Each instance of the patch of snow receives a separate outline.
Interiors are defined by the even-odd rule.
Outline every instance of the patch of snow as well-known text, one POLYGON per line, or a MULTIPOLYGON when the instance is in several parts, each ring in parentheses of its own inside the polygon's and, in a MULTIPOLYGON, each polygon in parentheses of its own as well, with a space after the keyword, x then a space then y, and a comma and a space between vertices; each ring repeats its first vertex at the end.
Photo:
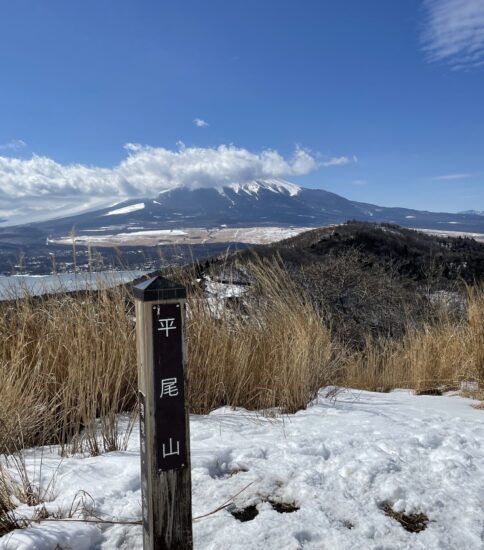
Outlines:
POLYGON ((236 183, 223 186, 233 190, 238 194, 242 191, 250 195, 254 194, 257 195, 261 189, 267 190, 276 193, 287 194, 291 196, 296 196, 301 191, 301 187, 281 179, 266 179, 264 180, 255 180, 251 182, 242 184, 236 183))
MULTIPOLYGON (((177 242, 176 237, 181 237, 178 242, 187 242, 192 238, 194 243, 198 243, 200 238, 206 235, 202 243, 215 237, 217 242, 242 242, 252 244, 260 244, 274 242, 292 237, 300 233, 315 228, 313 227, 274 227, 270 226, 242 228, 229 228, 222 226, 218 229, 209 230, 201 228, 146 230, 101 235, 93 234, 74 236, 75 242, 85 245, 90 243, 94 245, 114 244, 127 245, 145 238, 153 245, 158 243, 153 242, 158 237, 171 237, 170 242, 177 242)), ((73 236, 63 236, 55 239, 48 239, 48 243, 59 244, 72 244, 73 236)))
MULTIPOLYGON (((222 408, 208 415, 191 415, 193 515, 197 517, 212 511, 235 495, 234 505, 238 508, 255 505, 259 514, 250 522, 241 523, 225 509, 194 522, 194 547, 198 550, 306 550, 337 549, 456 550, 482 550, 484 527, 484 411, 471 408, 473 401, 455 396, 416 396, 407 391, 380 393, 344 390, 331 399, 324 389, 308 408, 293 415, 266 418, 252 412, 222 408), (426 514, 430 520, 425 530, 417 534, 406 532, 398 522, 384 514, 381 508, 386 502, 397 512, 426 514), (288 515, 276 512, 267 500, 296 505, 300 509, 288 515)), ((44 447, 42 483, 47 485, 56 471, 54 498, 45 505, 48 510, 68 512, 78 491, 83 490, 92 497, 98 515, 119 520, 141 518, 139 431, 134 429, 127 449, 94 457, 59 458, 56 448, 44 447)), ((29 528, 15 531, 0 538, 0 550, 51 550, 56 544, 74 549, 130 549, 142 547, 142 527, 138 526, 74 523, 68 520, 60 522, 40 521, 29 528)), ((38 466, 40 450, 26 452, 26 466, 31 475, 38 466)), ((34 509, 22 504, 16 511, 30 518, 34 509)))
POLYGON ((205 283, 205 292, 210 295, 215 297, 220 300, 223 300, 229 298, 240 297, 244 295, 247 291, 247 286, 229 283, 225 283, 216 281, 211 281, 208 277, 205 283))
POLYGON ((248 194, 253 194, 257 195, 257 194, 262 186, 255 182, 251 183, 249 183, 242 186, 242 190, 248 194))
POLYGON ((250 244, 260 244, 276 242, 293 237, 303 232, 313 229, 315 228, 308 227, 269 227, 240 228, 236 229, 233 235, 233 242, 242 242, 250 244))
POLYGON ((391 234, 400 235, 401 233, 397 230, 388 227, 382 226, 380 226, 379 229, 383 232, 391 234))
POLYGON ((145 203, 138 203, 131 205, 117 209, 111 211, 105 214, 103 216, 119 215, 128 213, 140 210, 145 208, 145 203))
POLYGON ((235 202, 226 194, 224 190, 226 188, 220 187, 222 188, 216 188, 216 189, 220 195, 227 199, 231 204, 229 207, 229 208, 234 205, 235 205, 235 202))
POLYGON ((204 289, 205 299, 210 311, 214 318, 221 318, 224 313, 224 301, 232 299, 238 299, 245 295, 248 289, 248 286, 232 283, 226 283, 218 281, 212 281, 210 277, 205 277, 204 284, 204 289))
POLYGON ((444 236, 451 237, 464 237, 471 238, 475 239, 480 242, 484 242, 484 234, 480 233, 467 232, 448 230, 440 230, 420 228, 412 228, 415 230, 424 233, 432 235, 444 236))
POLYGON ((407 219, 412 219, 416 218, 416 216, 412 215, 408 215, 404 217, 407 219))

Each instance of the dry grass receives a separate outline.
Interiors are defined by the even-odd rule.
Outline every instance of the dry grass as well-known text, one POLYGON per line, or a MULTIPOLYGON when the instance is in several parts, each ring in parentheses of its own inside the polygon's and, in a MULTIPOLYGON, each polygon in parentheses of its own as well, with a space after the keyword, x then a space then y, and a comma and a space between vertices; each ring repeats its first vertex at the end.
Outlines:
POLYGON ((390 503, 383 503, 381 506, 382 511, 389 517, 397 521, 407 531, 413 533, 418 533, 425 530, 429 522, 429 519, 426 514, 422 513, 406 514, 402 512, 396 512, 390 503))
MULTIPOLYGON (((281 263, 254 262, 247 267, 253 283, 241 300, 219 302, 206 299, 201 290, 192 291, 188 302, 189 400, 192 412, 204 413, 223 405, 260 409, 279 408, 284 411, 295 411, 306 406, 324 384, 337 384, 373 390, 388 390, 398 387, 413 388, 422 392, 438 388, 458 388, 462 380, 474 380, 484 385, 484 289, 468 290, 468 320, 458 323, 443 316, 440 321, 421 330, 410 329, 401 340, 368 340, 363 351, 351 353, 336 345, 320 314, 291 282, 281 263)), ((136 348, 131 299, 127 289, 119 288, 75 295, 54 295, 37 298, 32 297, 0 303, 0 453, 11 453, 27 447, 48 444, 60 444, 65 452, 87 452, 93 455, 125 447, 126 441, 118 432, 118 413, 136 410, 136 348)))
POLYGON ((204 413, 222 405, 239 406, 254 409, 264 409, 278 407, 286 411, 295 411, 306 406, 321 386, 334 381, 337 363, 329 331, 325 328, 320 315, 301 295, 290 281, 282 266, 277 263, 265 264, 258 262, 247 266, 254 284, 243 298, 231 306, 229 301, 221 305, 205 300, 200 292, 190 300, 188 321, 189 353, 190 406, 193 411, 204 413))
MULTIPOLYGON (((192 412, 204 413, 223 405, 290 412, 306 407, 322 385, 335 384, 371 390, 387 391, 396 388, 411 388, 423 393, 459 387, 462 381, 475 381, 484 389, 484 288, 469 289, 466 320, 458 322, 444 315, 436 322, 421 329, 410 328, 402 339, 367 339, 363 351, 351 352, 336 345, 321 315, 292 282, 281 264, 256 261, 244 268, 252 283, 240 300, 207 299, 201 289, 191 291, 188 302, 189 400, 192 412)), ((0 535, 26 525, 13 512, 16 501, 42 506, 48 492, 53 490, 55 478, 49 484, 27 471, 22 451, 26 447, 59 443, 63 452, 86 452, 93 455, 125 447, 127 441, 118 431, 119 412, 136 411, 136 352, 132 302, 128 290, 119 288, 75 295, 55 295, 0 302, 0 454, 11 455, 0 463, 0 535)))
POLYGON ((467 319, 461 322, 455 322, 444 315, 432 325, 427 325, 422 329, 410 328, 401 340, 386 339, 377 341, 368 339, 362 352, 347 355, 342 384, 357 388, 385 391, 395 388, 411 388, 421 393, 437 390, 459 389, 462 381, 473 381, 482 386, 484 382, 484 289, 476 287, 468 290, 467 319))
POLYGON ((136 368, 134 329, 127 316, 128 303, 126 293, 122 288, 77 296, 72 295, 33 297, 0 303, 0 427, 0 452, 12 452, 20 448, 49 443, 70 444, 69 451, 87 451, 94 454, 119 448, 116 416, 118 412, 132 408, 135 402, 136 368))
POLYGON ((27 524, 22 520, 18 519, 14 513, 15 506, 12 500, 12 496, 15 494, 16 486, 15 482, 3 465, 0 463, 0 537, 12 531, 12 530, 24 527, 27 524))
MULTIPOLYGON (((26 447, 48 444, 62 444, 64 452, 87 452, 93 455, 121 448, 124 442, 117 430, 118 413, 135 409, 137 380, 135 337, 131 297, 124 287, 72 295, 68 294, 26 298, 0 303, 0 452, 10 453, 26 447)), ((190 406, 194 412, 207 412, 220 405, 240 406, 255 409, 277 407, 290 412, 306 406, 321 385, 333 380, 334 355, 329 332, 325 329, 319 314, 300 296, 279 264, 267 266, 260 263, 250 266, 255 283, 242 307, 232 307, 227 303, 215 305, 204 299, 201 290, 190 296, 188 329, 189 345, 190 406)))
POLYGON ((14 506, 11 496, 13 492, 13 486, 11 476, 0 462, 0 537, 18 527, 14 514, 12 513, 14 506))

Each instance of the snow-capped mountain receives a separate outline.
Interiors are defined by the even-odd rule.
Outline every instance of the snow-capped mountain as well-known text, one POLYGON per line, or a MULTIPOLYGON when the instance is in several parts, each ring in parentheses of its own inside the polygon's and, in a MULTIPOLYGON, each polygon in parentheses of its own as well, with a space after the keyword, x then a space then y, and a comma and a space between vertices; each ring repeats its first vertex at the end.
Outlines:
POLYGON ((37 236, 56 238, 69 233, 74 229, 77 235, 98 235, 160 229, 271 226, 291 226, 310 227, 343 222, 352 219, 393 223, 411 227, 484 233, 484 217, 474 214, 453 214, 426 212, 401 208, 390 208, 352 201, 325 190, 304 188, 280 179, 254 180, 245 184, 228 183, 217 188, 190 187, 180 186, 161 192, 154 198, 133 199, 108 207, 72 216, 11 228, 0 229, 0 234, 20 232, 24 235, 33 229, 37 236))

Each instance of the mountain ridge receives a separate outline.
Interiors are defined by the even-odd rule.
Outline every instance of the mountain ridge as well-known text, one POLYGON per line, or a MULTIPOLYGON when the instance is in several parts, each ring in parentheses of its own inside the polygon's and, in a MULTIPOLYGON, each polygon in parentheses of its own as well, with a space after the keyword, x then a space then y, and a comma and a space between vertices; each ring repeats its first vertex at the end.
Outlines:
POLYGON ((407 227, 480 233, 484 233, 484 217, 473 213, 454 214, 424 211, 397 207, 387 207, 351 200, 326 190, 305 188, 280 179, 253 180, 244 184, 230 183, 217 187, 189 186, 178 186, 161 192, 154 198, 133 198, 107 207, 70 216, 40 222, 0 228, 0 244, 3 236, 16 234, 25 237, 29 231, 39 239, 64 237, 74 230, 77 235, 102 235, 159 229, 278 226, 315 227, 355 220, 397 224, 407 227))
POLYGON ((466 214, 475 215, 484 216, 484 210, 480 210, 470 209, 472 210, 468 210, 459 212, 461 214, 466 214))

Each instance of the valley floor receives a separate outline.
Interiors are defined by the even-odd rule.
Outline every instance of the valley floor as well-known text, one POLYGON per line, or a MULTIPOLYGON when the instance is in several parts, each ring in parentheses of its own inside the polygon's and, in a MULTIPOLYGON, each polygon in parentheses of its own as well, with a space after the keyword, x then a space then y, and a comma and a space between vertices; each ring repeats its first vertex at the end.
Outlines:
MULTIPOLYGON (((76 244, 107 247, 130 246, 147 246, 186 245, 226 243, 266 244, 287 239, 315 228, 313 227, 300 227, 256 226, 254 227, 237 227, 233 228, 223 227, 209 229, 201 228, 167 229, 146 230, 140 227, 136 228, 128 228, 139 230, 113 234, 109 234, 109 226, 98 231, 102 232, 96 235, 94 230, 86 235, 79 235, 75 237, 76 244)), ((72 237, 65 236, 60 238, 49 240, 52 244, 72 245, 72 237)))
MULTIPOLYGON (((254 504, 258 513, 251 521, 241 522, 227 508, 194 522, 195 550, 214 550, 379 549, 484 549, 484 411, 473 408, 471 400, 456 396, 416 396, 406 391, 379 393, 343 390, 330 397, 326 388, 305 412, 275 418, 264 417, 242 410, 219 409, 208 416, 191 416, 194 517, 207 514, 235 495, 234 506, 240 510, 254 504), (408 532, 398 520, 403 515, 425 514, 420 533, 408 532), (294 506, 296 511, 280 513, 278 503, 294 506)), ((140 519, 139 433, 135 428, 127 450, 94 457, 59 459, 55 449, 43 449, 42 480, 47 485, 55 473, 52 501, 45 504, 48 511, 66 513, 79 498, 99 516, 120 519, 140 519)), ((0 550, 51 549, 55 547, 74 549, 133 549, 142 547, 140 526, 83 524, 66 521, 45 521, 0 537, 0 550)), ((26 452, 29 471, 39 470, 41 449, 26 452)), ((32 514, 32 508, 23 505, 16 511, 27 516, 32 514)))

